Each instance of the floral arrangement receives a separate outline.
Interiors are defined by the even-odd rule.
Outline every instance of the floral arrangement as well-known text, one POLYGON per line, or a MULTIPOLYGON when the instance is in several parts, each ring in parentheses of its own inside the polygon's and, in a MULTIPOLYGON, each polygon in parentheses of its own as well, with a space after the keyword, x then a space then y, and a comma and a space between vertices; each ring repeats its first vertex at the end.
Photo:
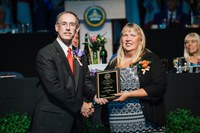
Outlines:
POLYGON ((76 50, 73 50, 73 54, 75 59, 79 62, 80 66, 83 66, 80 60, 82 56, 83 58, 84 54, 84 51, 78 48, 74 49, 76 50))
POLYGON ((145 60, 141 60, 143 61, 139 61, 138 66, 139 69, 141 69, 143 76, 145 73, 145 72, 150 70, 150 66, 149 66, 151 62, 152 61, 145 60))
POLYGON ((96 69, 91 69, 90 72, 90 76, 96 76, 96 73, 100 70, 96 69))
POLYGON ((104 38, 105 34, 101 35, 99 34, 97 35, 93 35, 89 37, 89 39, 91 43, 90 42, 89 46, 93 52, 97 52, 101 46, 105 44, 107 41, 105 37, 104 38))

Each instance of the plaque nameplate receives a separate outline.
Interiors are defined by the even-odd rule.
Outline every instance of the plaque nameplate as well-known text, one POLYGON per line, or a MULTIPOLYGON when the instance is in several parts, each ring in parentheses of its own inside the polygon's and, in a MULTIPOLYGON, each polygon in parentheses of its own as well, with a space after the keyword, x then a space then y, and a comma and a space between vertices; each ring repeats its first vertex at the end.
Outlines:
POLYGON ((108 70, 100 72, 97 72, 96 80, 97 82, 97 98, 106 98, 107 100, 111 100, 116 98, 117 97, 113 94, 115 94, 120 92, 120 76, 119 69, 114 69, 116 70, 108 70))

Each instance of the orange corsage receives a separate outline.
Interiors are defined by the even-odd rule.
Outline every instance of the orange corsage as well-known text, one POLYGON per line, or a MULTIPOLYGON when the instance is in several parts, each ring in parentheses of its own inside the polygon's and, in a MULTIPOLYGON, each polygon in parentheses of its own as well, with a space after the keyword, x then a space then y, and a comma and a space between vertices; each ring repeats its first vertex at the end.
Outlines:
POLYGON ((139 61, 138 66, 139 69, 141 69, 143 76, 145 73, 145 72, 150 70, 150 65, 151 61, 143 60, 144 61, 139 61))

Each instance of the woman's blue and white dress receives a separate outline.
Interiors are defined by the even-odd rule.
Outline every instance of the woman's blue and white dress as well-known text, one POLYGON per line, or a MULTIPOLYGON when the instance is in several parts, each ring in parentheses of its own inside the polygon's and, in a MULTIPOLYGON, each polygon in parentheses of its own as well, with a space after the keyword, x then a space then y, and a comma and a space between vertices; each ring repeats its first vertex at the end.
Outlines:
MULTIPOLYGON (((152 126, 151 124, 146 122, 143 114, 142 107, 139 101, 139 99, 135 98, 131 98, 123 102, 119 102, 111 101, 108 103, 109 116, 109 120, 110 128, 111 132, 122 133, 127 132, 125 133, 130 133, 137 132, 135 133, 144 132, 152 132, 156 131, 152 126)), ((134 68, 121 68, 120 71, 120 77, 121 91, 129 91, 134 90, 140 88, 140 84, 138 75, 137 70, 137 66, 132 67, 134 68)))

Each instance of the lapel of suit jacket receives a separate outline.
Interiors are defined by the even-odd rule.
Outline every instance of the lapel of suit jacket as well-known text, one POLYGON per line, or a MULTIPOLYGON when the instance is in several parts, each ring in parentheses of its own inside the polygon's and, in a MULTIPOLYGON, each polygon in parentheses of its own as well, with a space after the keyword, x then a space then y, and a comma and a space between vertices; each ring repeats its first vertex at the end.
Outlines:
POLYGON ((65 64, 67 72, 68 70, 69 76, 71 76, 74 81, 74 75, 73 75, 68 61, 66 56, 65 55, 64 51, 63 50, 57 41, 55 41, 55 45, 54 45, 57 52, 60 57, 61 60, 63 64, 65 64))
POLYGON ((74 70, 75 74, 74 72, 75 76, 74 74, 75 82, 75 89, 77 92, 78 87, 79 75, 80 71, 80 67, 81 67, 78 61, 76 60, 78 59, 74 59, 74 68, 75 72, 74 70))

